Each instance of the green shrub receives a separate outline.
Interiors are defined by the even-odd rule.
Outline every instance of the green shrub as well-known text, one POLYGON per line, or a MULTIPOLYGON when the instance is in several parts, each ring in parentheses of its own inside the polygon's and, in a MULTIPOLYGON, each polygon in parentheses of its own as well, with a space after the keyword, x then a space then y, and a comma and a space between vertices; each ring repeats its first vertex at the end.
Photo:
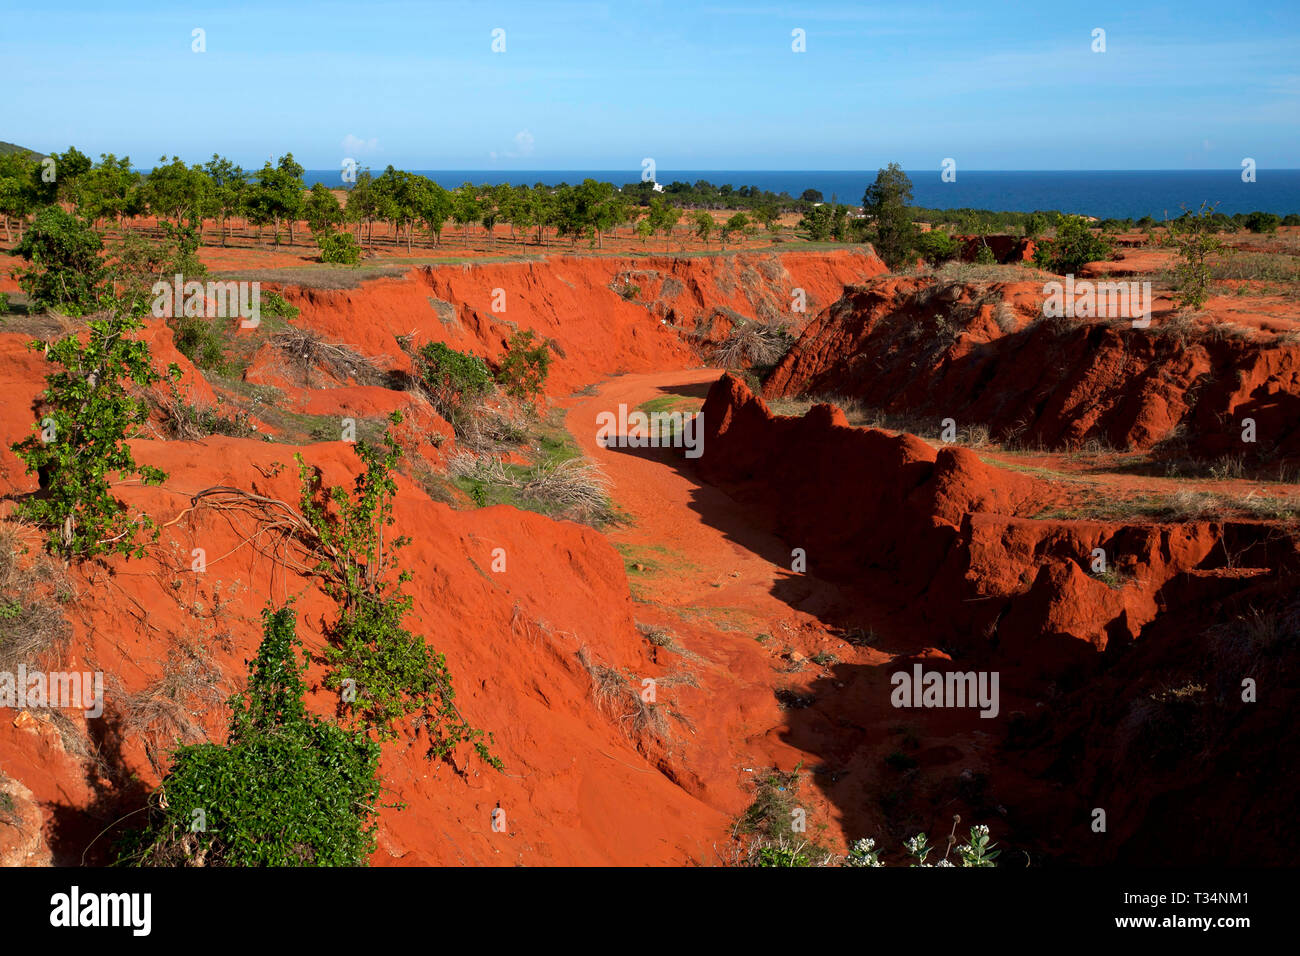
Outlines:
POLYGON ((102 256, 103 242, 90 225, 56 205, 44 207, 37 215, 12 252, 32 263, 32 268, 15 272, 20 287, 28 297, 30 306, 37 309, 57 309, 71 315, 81 315, 93 311, 105 289, 106 267, 102 256))
POLYGON ((1220 226, 1214 216, 1214 207, 1204 202, 1196 214, 1185 210, 1183 215, 1168 222, 1164 243, 1176 250, 1177 260, 1174 270, 1175 299, 1180 308, 1199 309, 1208 298, 1212 275, 1212 270, 1209 261, 1210 256, 1221 248, 1222 243, 1216 234, 1220 226))
POLYGON ((281 318, 287 321, 291 321, 297 318, 301 310, 287 301, 281 294, 270 290, 259 290, 259 309, 260 315, 281 318))
POLYGON ((550 368, 550 351, 546 342, 535 342, 533 330, 519 330, 510 338, 506 352, 499 364, 496 375, 497 380, 511 396, 525 402, 534 402, 541 393, 550 368))
POLYGON ((174 343, 178 351, 185 356, 197 367, 206 370, 221 372, 225 367, 225 343, 219 329, 227 320, 182 316, 167 321, 172 330, 174 343))
POLYGON ((232 713, 226 744, 185 745, 176 751, 171 770, 158 789, 146 828, 119 846, 120 863, 165 866, 363 866, 375 848, 376 808, 380 793, 378 778, 379 744, 308 713, 304 704, 306 655, 302 652, 292 608, 263 611, 264 634, 256 659, 250 663, 247 688, 230 699, 232 713))
POLYGON ((997 263, 996 257, 991 248, 986 242, 981 242, 980 246, 975 256, 974 263, 982 265, 993 265, 997 263))
POLYGON ((928 232, 921 233, 916 237, 915 245, 917 252, 928 262, 936 266, 956 258, 959 251, 958 241, 948 232, 938 229, 933 229, 928 232))
POLYGON ((10 312, 11 307, 8 293, 0 292, 0 316, 10 312))
POLYGON ((767 844, 759 846, 754 865, 761 867, 808 867, 812 865, 808 854, 804 852, 802 845, 789 845, 767 844))
POLYGON ((455 351, 439 341, 425 345, 416 355, 416 364, 423 384, 437 411, 460 432, 492 386, 492 375, 484 361, 476 356, 455 351))
POLYGON ((1036 266, 1062 274, 1076 274, 1085 263, 1109 259, 1113 254, 1113 243, 1107 236, 1094 234, 1087 220, 1079 216, 1068 215, 1057 217, 1055 238, 1041 240, 1035 247, 1034 258, 1036 266))
MULTIPOLYGON (((72 334, 47 347, 46 360, 63 368, 46 375, 42 420, 33 426, 34 434, 11 447, 31 472, 37 474, 46 493, 20 502, 18 512, 49 530, 51 548, 67 556, 87 556, 112 552, 143 556, 143 546, 136 543, 136 531, 153 526, 146 515, 137 522, 127 515, 125 506, 111 493, 110 472, 117 471, 123 480, 138 474, 148 484, 159 484, 167 476, 155 467, 137 466, 127 441, 148 417, 148 405, 127 390, 128 382, 143 390, 161 378, 151 365, 148 344, 128 336, 143 326, 138 319, 115 314, 108 318, 89 321, 89 335, 85 343, 72 334)), ((32 342, 32 349, 45 350, 45 342, 32 342)))
POLYGON ((316 237, 322 262, 354 265, 359 264, 361 257, 361 249, 354 235, 349 232, 321 232, 316 237))
MULTIPOLYGON (((412 598, 401 590, 411 573, 398 570, 393 556, 410 541, 406 536, 392 536, 387 529, 394 524, 392 509, 397 486, 392 473, 403 452, 386 428, 382 448, 358 441, 355 449, 365 468, 357 476, 352 495, 341 487, 323 488, 313 472, 297 454, 301 481, 300 510, 317 534, 324 556, 315 569, 325 580, 325 590, 339 605, 339 618, 326 630, 330 643, 323 656, 331 669, 324 684, 342 692, 340 711, 351 715, 361 729, 374 730, 385 740, 397 736, 393 724, 411 713, 422 712, 421 726, 430 737, 430 757, 448 757, 457 743, 470 743, 487 763, 499 769, 503 766, 483 742, 484 733, 468 725, 457 709, 451 676, 444 658, 404 626, 403 618, 412 607, 412 598)), ((398 425, 403 417, 396 411, 390 420, 398 425)))
POLYGON ((1047 216, 1041 213, 1035 212, 1030 214, 1025 218, 1023 226, 1025 238, 1035 238, 1041 235, 1049 226, 1049 221, 1047 216))
POLYGON ((1275 233, 1282 221, 1281 217, 1272 213, 1256 211, 1245 216, 1244 222, 1246 229, 1253 233, 1275 233))

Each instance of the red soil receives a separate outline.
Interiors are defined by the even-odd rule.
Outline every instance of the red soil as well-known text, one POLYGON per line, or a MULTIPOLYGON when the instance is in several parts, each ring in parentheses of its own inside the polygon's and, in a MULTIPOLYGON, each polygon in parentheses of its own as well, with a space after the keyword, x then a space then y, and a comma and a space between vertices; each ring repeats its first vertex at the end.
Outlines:
POLYGON ((852 290, 810 325, 764 385, 768 397, 816 394, 858 399, 868 405, 921 418, 953 418, 961 428, 982 424, 996 441, 1011 437, 1030 445, 1071 449, 1093 439, 1117 448, 1149 449, 1181 432, 1186 434, 1186 451, 1205 458, 1238 453, 1286 458, 1300 455, 1300 342, 1290 335, 1219 335, 1175 330, 1169 305, 1157 299, 1150 329, 1134 329, 1127 320, 1038 321, 1045 296, 1038 283, 995 284, 982 291, 960 286, 937 287, 932 279, 888 277, 852 290), (1242 443, 1243 421, 1257 423, 1254 448, 1242 443))
MULTIPOLYGON (((1028 435, 1064 445, 1098 436, 1146 448, 1178 424, 1250 412, 1273 441, 1293 441, 1294 345, 1195 338, 1181 352, 1130 329, 1030 327, 1042 297, 1035 282, 1001 286, 1015 324, 964 289, 917 303, 928 280, 888 277, 874 255, 838 252, 701 258, 561 256, 537 262, 439 266, 341 291, 285 288, 302 311, 295 324, 359 351, 390 372, 410 369, 398 335, 498 358, 515 328, 534 329, 555 352, 547 390, 585 454, 604 467, 628 524, 601 532, 505 507, 456 511, 402 477, 396 510, 415 604, 409 623, 447 658, 465 717, 492 733, 508 772, 498 775, 461 747, 452 764, 429 762, 414 730, 384 747, 383 775, 404 810, 384 810, 375 864, 714 864, 728 860, 731 821, 750 801, 756 772, 773 766, 812 773, 798 797, 832 849, 859 837, 946 833, 955 811, 1039 860, 1171 862, 1214 850, 1230 860, 1259 849, 1247 833, 1270 833, 1265 858, 1295 844, 1260 821, 1281 820, 1295 787, 1258 794, 1246 821, 1193 845, 1185 828, 1250 796, 1248 784, 1180 764, 1144 778, 1143 702, 1174 665, 1225 649, 1198 634, 1262 596, 1295 588, 1296 540, 1276 523, 1212 519, 1178 523, 1047 520, 1034 515, 1077 502, 1078 488, 906 435, 849 427, 842 411, 822 404, 801 419, 776 417, 741 381, 700 365, 700 346, 719 341, 740 318, 789 323, 803 336, 769 381, 770 394, 833 389, 890 407, 1009 427, 1029 415, 1028 435), (692 464, 671 450, 606 448, 596 443, 597 414, 668 397, 704 413, 704 458, 692 464), (889 675, 918 661, 935 670, 985 668, 1003 672, 1001 714, 892 708, 889 675), (657 681, 669 732, 659 738, 629 734, 624 714, 599 707, 579 651, 591 662, 657 681), (1102 548, 1125 583, 1117 588, 1087 571, 1094 548, 1102 548), (1091 840, 1087 812, 1098 804, 1112 809, 1112 839, 1091 840), (938 312, 963 326, 940 349, 926 330, 938 312), (916 763, 916 773, 881 768, 901 749, 916 763), (636 624, 667 627, 670 644, 648 642, 636 624), (1095 736, 1118 723, 1129 729, 1110 750, 1095 736), (793 289, 806 290, 807 314, 790 312, 793 289), (491 831, 495 806, 506 811, 507 833, 491 831), (808 571, 792 570, 792 549, 807 551, 808 571), (493 548, 505 548, 507 571, 492 571, 493 548), (504 290, 506 312, 493 312, 494 289, 504 290)), ((101 756, 98 765, 67 752, 76 744, 40 709, 0 714, 0 762, 24 825, 0 825, 0 860, 104 861, 107 841, 94 836, 140 804, 165 768, 167 744, 122 723, 127 701, 173 667, 168 654, 197 643, 220 671, 222 696, 236 689, 260 639, 259 613, 268 600, 297 599, 300 637, 316 652, 333 605, 252 515, 192 503, 192 495, 218 484, 296 502, 296 450, 332 484, 351 484, 358 458, 342 441, 305 445, 214 437, 198 442, 137 440, 136 459, 170 473, 158 489, 123 482, 117 493, 165 527, 145 559, 86 562, 73 567, 72 638, 58 665, 110 674, 106 722, 68 714, 101 756), (192 548, 204 548, 209 570, 191 573, 192 548)), ((435 467, 451 446, 432 451, 427 433, 450 430, 415 394, 321 374, 305 382, 263 346, 245 379, 282 388, 290 411, 371 418, 402 407, 410 416, 402 435, 435 467)), ((1295 756, 1280 692, 1216 737, 1214 754, 1233 772, 1295 756)), ((0 333, 0 440, 27 434, 46 365, 20 334, 0 333)), ((175 350, 164 322, 146 331, 156 361, 181 365, 190 401, 215 401, 211 387, 175 350)), ((23 494, 35 485, 8 450, 0 454, 0 491, 23 494)), ((205 704, 193 716, 210 738, 222 739, 226 709, 205 704)), ((316 689, 312 709, 331 713, 335 695, 316 689)), ((1224 657, 1228 683, 1242 668, 1224 657)))

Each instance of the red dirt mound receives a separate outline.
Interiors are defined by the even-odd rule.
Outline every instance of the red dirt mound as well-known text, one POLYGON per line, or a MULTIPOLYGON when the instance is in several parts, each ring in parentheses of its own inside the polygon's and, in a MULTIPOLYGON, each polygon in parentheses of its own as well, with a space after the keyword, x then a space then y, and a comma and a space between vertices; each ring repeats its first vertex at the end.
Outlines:
MULTIPOLYGON (((435 340, 495 361, 500 358, 512 333, 527 328, 549 344, 553 354, 547 394, 563 396, 612 374, 678 368, 696 363, 694 332, 718 310, 748 319, 782 320, 795 327, 838 299, 845 285, 881 273, 885 267, 873 254, 836 250, 830 253, 746 254, 723 256, 624 258, 564 256, 541 262, 487 263, 424 267, 403 278, 374 280, 355 290, 285 289, 286 297, 303 310, 296 323, 332 342, 347 344, 366 356, 382 357, 397 370, 410 370, 410 361, 395 340, 411 334, 416 345, 435 340), (796 290, 802 290, 801 312, 793 309, 796 290)), ((261 380, 278 385, 264 365, 257 366, 261 380)))
POLYGON ((712 387, 703 409, 705 436, 700 474, 771 516, 782 539, 806 550, 810 568, 838 579, 852 578, 870 567, 895 570, 901 592, 915 600, 918 612, 938 630, 935 643, 996 652, 1007 661, 1047 672, 1084 660, 1113 641, 1130 644, 1156 616, 1170 592, 1177 592, 1186 609, 1256 580, 1224 573, 1228 554, 1251 553, 1254 568, 1277 568, 1297 562, 1296 543, 1258 523, 1200 522, 1170 525, 1032 519, 1062 493, 1050 483, 987 465, 966 448, 934 448, 913 436, 847 426, 842 413, 828 405, 817 406, 803 418, 777 417, 741 382, 728 374, 712 387), (1100 548, 1112 575, 1090 574, 1100 548), (1128 582, 1115 588, 1113 574, 1128 582))
POLYGON ((1113 323, 1038 318, 1044 296, 1029 283, 985 287, 939 286, 926 278, 890 278, 848 291, 842 300, 813 320, 764 385, 766 396, 835 395, 920 419, 953 418, 959 426, 984 425, 995 440, 1071 449, 1093 440, 1118 448, 1144 450, 1177 436, 1181 453, 1211 458, 1227 454, 1274 459, 1300 456, 1300 344, 1290 335, 1221 335, 1159 324, 1139 330, 1126 321, 1113 323), (1247 418, 1254 421, 1254 443, 1242 441, 1247 418))

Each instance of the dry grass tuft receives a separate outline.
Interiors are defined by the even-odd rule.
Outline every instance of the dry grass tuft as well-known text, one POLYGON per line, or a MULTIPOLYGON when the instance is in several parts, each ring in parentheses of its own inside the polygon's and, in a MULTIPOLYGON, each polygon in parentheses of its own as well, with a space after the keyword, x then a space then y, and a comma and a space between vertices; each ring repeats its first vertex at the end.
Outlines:
POLYGON ((169 652, 162 676, 140 691, 125 698, 122 716, 125 730, 143 735, 146 740, 146 751, 156 769, 161 769, 165 747, 179 743, 192 743, 206 740, 206 734, 197 718, 221 705, 224 698, 219 686, 222 675, 203 648, 197 645, 178 642, 169 652))
POLYGON ((328 342, 315 333, 305 329, 290 326, 271 336, 270 342, 291 364, 305 384, 310 384, 309 380, 312 369, 320 369, 342 381, 353 380, 359 384, 368 385, 384 384, 388 378, 373 360, 362 355, 346 345, 328 342))
POLYGON ((721 367, 731 368, 749 366, 770 366, 776 364, 789 350, 794 341, 788 331, 781 326, 753 321, 743 321, 736 325, 726 339, 713 350, 713 361, 721 367))
POLYGON ((0 670, 13 671, 21 664, 36 666, 50 653, 60 650, 71 638, 71 627, 59 605, 75 598, 68 579, 60 566, 40 551, 32 555, 22 525, 7 521, 0 526, 0 670))

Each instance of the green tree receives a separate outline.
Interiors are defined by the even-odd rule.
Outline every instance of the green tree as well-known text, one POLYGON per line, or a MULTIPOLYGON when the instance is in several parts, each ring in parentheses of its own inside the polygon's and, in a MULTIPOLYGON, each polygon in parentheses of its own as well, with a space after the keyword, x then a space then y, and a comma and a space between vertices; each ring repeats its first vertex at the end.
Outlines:
POLYGON ((379 199, 374 184, 374 178, 368 169, 359 173, 355 182, 348 193, 345 208, 346 220, 357 224, 359 239, 364 224, 365 230, 364 242, 369 248, 373 241, 372 223, 379 213, 379 199))
POLYGON ((125 216, 134 212, 136 207, 139 175, 131 169, 129 156, 118 159, 112 154, 101 154, 100 162, 82 177, 79 193, 79 212, 97 225, 100 220, 115 219, 120 227, 125 216))
POLYGON ((455 223, 464 229, 464 238, 468 240, 468 225, 478 220, 481 213, 481 205, 479 201, 476 188, 470 183, 466 182, 451 193, 451 216, 455 223))
POLYGON ((104 290, 106 268, 102 255, 103 241, 90 225, 57 205, 49 205, 39 212, 13 252, 31 263, 31 268, 15 272, 19 285, 35 308, 60 310, 73 315, 83 314, 94 309, 104 290))
POLYGON ((703 243, 707 245, 715 225, 713 217, 707 211, 699 210, 692 215, 692 229, 697 238, 703 243))
POLYGON ((315 234, 327 233, 343 220, 343 210, 334 194, 322 183, 318 182, 312 186, 304 206, 303 213, 310 230, 315 234))
POLYGON ((650 203, 648 221, 651 233, 662 233, 665 239, 665 252, 668 252, 671 233, 682 217, 683 210, 656 196, 650 203))
POLYGON ((303 181, 304 167, 296 162, 291 151, 278 159, 276 168, 279 173, 284 205, 283 213, 286 220, 289 236, 289 245, 293 246, 295 224, 301 215, 304 201, 303 193, 305 189, 303 181))
POLYGON ((508 394, 524 402, 534 403, 541 394, 550 368, 550 349, 547 343, 535 341, 533 330, 519 330, 512 335, 507 345, 507 349, 498 366, 496 378, 508 394))
POLYGON ((414 183, 413 198, 419 220, 436 244, 440 244, 442 230, 452 211, 452 196, 443 186, 421 175, 414 183))
POLYGON ((720 236, 723 248, 725 248, 727 242, 730 237, 738 233, 743 234, 751 222, 745 213, 737 212, 725 221, 720 230, 720 236))
POLYGON ((1060 274, 1075 274, 1088 262, 1110 259, 1113 252, 1113 241, 1104 235, 1094 233, 1088 221, 1081 216, 1066 215, 1057 217, 1054 237, 1038 242, 1034 254, 1034 262, 1041 268, 1047 268, 1060 274))
POLYGON ((39 180, 38 165, 21 152, 0 154, 0 214, 3 218, 7 242, 12 240, 10 219, 19 220, 19 225, 36 205, 36 194, 33 184, 39 180))
POLYGON ((275 167, 268 161, 257 174, 256 181, 248 196, 247 205, 252 220, 260 225, 271 223, 274 228, 274 242, 278 245, 280 222, 288 222, 289 244, 293 244, 293 224, 301 213, 303 201, 302 194, 301 167, 294 162, 291 154, 286 154, 275 167))
POLYGON ((82 153, 73 146, 69 146, 65 152, 52 154, 55 164, 55 193, 58 201, 80 205, 81 189, 84 177, 91 169, 93 164, 89 157, 82 153))
MULTIPOLYGON (((46 360, 61 368, 46 375, 42 419, 33 426, 34 434, 11 447, 31 472, 38 475, 43 492, 20 503, 19 512, 48 530, 52 549, 67 556, 89 556, 111 552, 143 556, 143 546, 136 541, 136 533, 153 525, 147 516, 129 518, 125 505, 112 494, 108 475, 115 470, 124 481, 138 474, 145 483, 158 484, 167 476, 156 468, 136 465, 128 441, 148 416, 148 404, 128 391, 128 382, 142 390, 160 378, 151 365, 148 344, 130 336, 142 327, 140 320, 117 308, 106 318, 89 321, 86 341, 72 334, 47 347, 46 360)), ((42 351, 45 343, 33 342, 31 348, 42 351)))
POLYGON ((1217 234, 1219 228, 1214 215, 1216 206, 1204 202, 1196 214, 1184 209, 1183 215, 1166 223, 1167 229, 1163 243, 1174 249, 1177 257, 1174 272, 1175 299, 1180 308, 1196 310, 1201 308, 1208 299, 1212 276, 1209 258, 1223 246, 1217 234))
POLYGON ((909 178, 897 163, 892 163, 879 171, 876 180, 865 191, 863 201, 864 210, 873 225, 877 250, 891 270, 897 270, 906 264, 913 247, 915 232, 909 208, 912 196, 912 186, 909 178))
POLYGON ((804 213, 798 226, 806 231, 811 241, 824 241, 831 236, 833 225, 833 214, 830 206, 824 203, 819 203, 808 208, 804 213))
POLYGON ((169 164, 165 162, 165 157, 160 157, 159 164, 146 177, 142 186, 142 199, 152 213, 159 218, 173 220, 179 227, 187 217, 193 222, 198 216, 203 196, 205 178, 198 166, 192 169, 174 156, 169 164))
POLYGON ((212 185, 214 204, 221 234, 221 242, 224 247, 227 243, 226 222, 243 208, 248 188, 248 179, 241 167, 214 153, 212 159, 203 167, 212 185))

